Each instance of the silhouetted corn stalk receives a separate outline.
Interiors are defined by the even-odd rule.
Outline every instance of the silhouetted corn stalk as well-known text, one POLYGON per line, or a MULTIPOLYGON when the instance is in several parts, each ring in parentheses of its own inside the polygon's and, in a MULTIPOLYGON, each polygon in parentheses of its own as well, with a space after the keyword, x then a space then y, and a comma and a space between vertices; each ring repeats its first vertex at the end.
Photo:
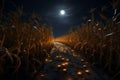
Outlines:
POLYGON ((117 21, 120 17, 120 12, 118 12, 119 7, 118 4, 119 1, 120 0, 117 0, 118 2, 116 2, 112 4, 114 11, 113 17, 111 18, 107 18, 109 17, 105 16, 104 11, 109 7, 104 7, 100 13, 99 11, 99 15, 104 22, 100 21, 97 21, 94 16, 94 13, 95 9, 93 9, 89 12, 91 12, 91 19, 87 20, 85 20, 84 24, 78 28, 74 31, 72 31, 67 34, 57 38, 56 41, 58 41, 64 43, 68 45, 72 48, 79 52, 81 56, 82 55, 85 56, 91 63, 97 65, 97 66, 101 66, 102 69, 103 67, 106 71, 107 72, 111 74, 115 74, 118 73, 118 69, 120 69, 120 41, 119 43, 120 37, 120 25, 119 21, 117 21))
MULTIPOLYGON (((29 75, 29 76, 33 74, 34 72, 38 72, 42 67, 40 66, 44 66, 45 62, 45 59, 49 57, 50 50, 52 49, 53 45, 53 34, 52 30, 49 25, 43 25, 39 22, 40 20, 41 19, 37 16, 33 16, 35 17, 30 18, 30 20, 26 21, 26 22, 22 20, 22 17, 24 17, 23 13, 21 9, 17 9, 17 11, 16 12, 12 12, 8 13, 8 15, 5 22, 1 24, 0 22, 0 75, 3 75, 3 77, 5 77, 11 75, 11 77, 16 77, 20 80, 20 75, 25 76, 25 75, 29 75)), ((1 76, 0 77, 1 80, 1 76)))

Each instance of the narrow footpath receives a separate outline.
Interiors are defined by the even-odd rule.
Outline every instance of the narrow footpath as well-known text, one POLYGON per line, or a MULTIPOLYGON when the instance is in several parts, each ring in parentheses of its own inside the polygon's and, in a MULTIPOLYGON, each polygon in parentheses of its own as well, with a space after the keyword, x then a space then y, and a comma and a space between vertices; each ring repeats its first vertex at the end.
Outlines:
POLYGON ((48 59, 46 59, 46 63, 44 67, 43 71, 41 71, 39 75, 37 75, 35 80, 109 80, 108 78, 103 75, 101 78, 102 73, 101 75, 99 74, 91 68, 91 65, 83 58, 79 55, 75 55, 77 54, 74 52, 75 51, 71 49, 67 46, 61 43, 55 42, 54 44, 54 48, 52 49, 50 58, 48 59))

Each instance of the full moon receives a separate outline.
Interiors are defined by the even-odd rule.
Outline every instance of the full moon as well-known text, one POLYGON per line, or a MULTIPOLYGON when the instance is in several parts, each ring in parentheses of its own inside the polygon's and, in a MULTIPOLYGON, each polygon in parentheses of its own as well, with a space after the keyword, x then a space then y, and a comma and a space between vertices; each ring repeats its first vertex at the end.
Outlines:
POLYGON ((65 15, 65 10, 60 10, 60 15, 65 15))

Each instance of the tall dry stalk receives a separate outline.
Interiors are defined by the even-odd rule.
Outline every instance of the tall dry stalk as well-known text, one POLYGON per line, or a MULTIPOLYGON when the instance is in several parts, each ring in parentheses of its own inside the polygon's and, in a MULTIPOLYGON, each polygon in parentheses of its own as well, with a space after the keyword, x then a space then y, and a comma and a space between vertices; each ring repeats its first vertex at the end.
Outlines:
POLYGON ((71 32, 56 39, 58 41, 66 44, 70 46, 76 50, 79 54, 84 56, 85 57, 93 64, 98 65, 96 66, 101 66, 101 68, 106 69, 104 70, 110 74, 114 75, 119 72, 118 71, 120 68, 120 35, 120 21, 118 21, 120 17, 120 12, 118 12, 118 2, 116 2, 112 4, 114 10, 113 15, 111 18, 106 17, 105 14, 103 14, 105 10, 107 7, 102 8, 102 11, 99 12, 99 15, 103 21, 98 21, 94 16, 94 9, 91 10, 91 19, 87 21, 87 20, 85 20, 86 22, 81 26, 74 31, 71 30, 71 32))
MULTIPOLYGON (((49 53, 53 46, 53 39, 54 39, 52 30, 50 26, 48 25, 44 25, 39 22, 38 16, 35 16, 31 18, 28 19, 30 20, 26 20, 22 19, 23 17, 28 16, 24 14, 21 9, 18 8, 16 11, 17 12, 12 12, 12 11, 8 13, 7 18, 3 17, 6 20, 2 23, 0 23, 0 76, 1 75, 5 78, 6 75, 12 79, 17 79, 21 78, 21 74, 23 77, 29 75, 29 78, 35 71, 35 75, 43 67, 45 63, 45 59, 49 57, 49 53)), ((0 79, 2 79, 1 76, 0 77, 0 79)))

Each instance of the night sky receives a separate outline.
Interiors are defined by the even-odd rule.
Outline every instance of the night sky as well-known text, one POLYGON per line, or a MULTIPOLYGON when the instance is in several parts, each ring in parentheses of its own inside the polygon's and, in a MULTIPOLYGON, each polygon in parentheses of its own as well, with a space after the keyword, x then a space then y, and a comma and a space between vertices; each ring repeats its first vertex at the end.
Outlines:
MULTIPOLYGON (((91 8, 96 8, 98 10, 104 5, 108 5, 110 1, 111 0, 4 0, 5 2, 5 9, 8 10, 12 9, 13 6, 12 5, 14 4, 18 6, 23 6, 23 8, 24 12, 29 14, 34 13, 35 13, 41 16, 43 18, 41 19, 47 20, 45 21, 53 27, 53 32, 55 37, 65 34, 71 27, 80 25, 82 22, 82 18, 85 16, 87 16, 89 20, 90 16, 89 18, 89 12, 91 8), (62 9, 66 11, 66 14, 63 16, 61 16, 59 12, 61 11, 59 10, 63 10, 62 9)), ((0 3, 2 3, 2 0, 0 0, 1 1, 0 3)))

